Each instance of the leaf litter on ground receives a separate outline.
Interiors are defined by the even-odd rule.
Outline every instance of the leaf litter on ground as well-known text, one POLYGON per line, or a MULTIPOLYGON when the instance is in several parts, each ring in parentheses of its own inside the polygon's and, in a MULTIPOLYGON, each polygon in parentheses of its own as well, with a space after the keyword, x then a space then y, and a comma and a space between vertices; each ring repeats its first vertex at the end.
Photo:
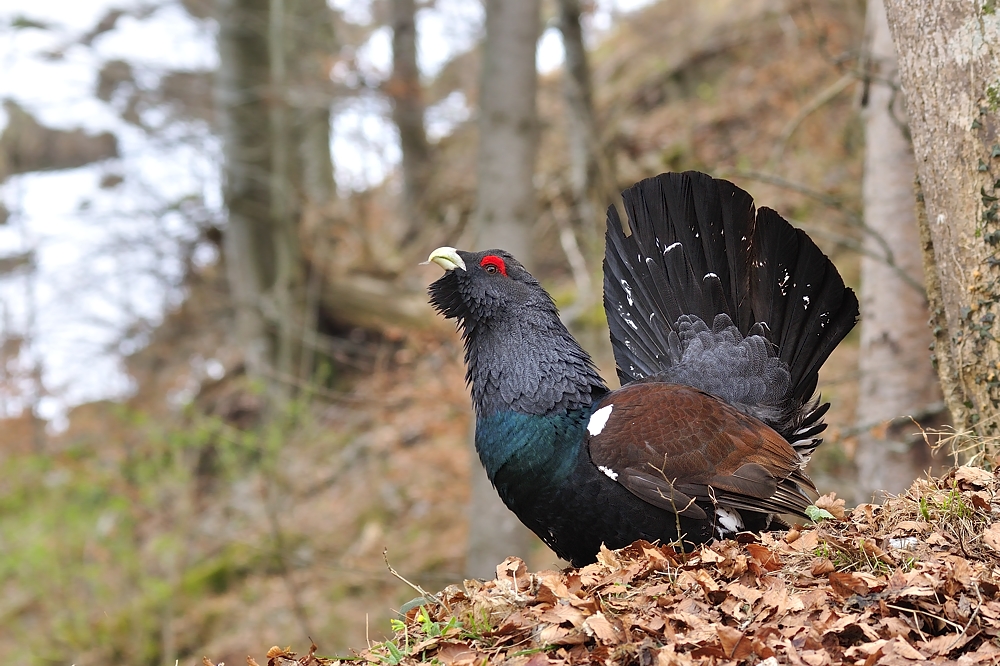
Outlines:
POLYGON ((446 665, 570 666, 577 664, 633 664, 640 666, 737 665, 746 664, 812 666, 843 664, 895 666, 922 663, 975 665, 1000 663, 1000 477, 976 467, 959 467, 942 478, 917 480, 906 493, 888 498, 883 505, 863 504, 849 511, 835 495, 822 496, 815 505, 832 517, 815 524, 714 543, 687 553, 641 541, 618 551, 602 549, 596 563, 574 570, 529 572, 521 559, 510 557, 497 567, 496 579, 448 586, 434 596, 440 603, 415 607, 393 622, 394 637, 345 658, 318 658, 314 645, 304 658, 274 647, 268 654, 268 666, 317 666, 348 661, 391 666, 434 662, 446 665))

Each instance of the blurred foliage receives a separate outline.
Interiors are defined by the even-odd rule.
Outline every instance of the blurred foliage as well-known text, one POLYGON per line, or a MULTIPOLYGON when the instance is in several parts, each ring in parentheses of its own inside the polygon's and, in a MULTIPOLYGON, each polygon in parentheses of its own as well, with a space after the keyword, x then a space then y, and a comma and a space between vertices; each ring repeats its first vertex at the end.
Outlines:
MULTIPOLYGON (((233 581, 267 564, 267 549, 250 549, 222 540, 207 547, 198 536, 199 488, 209 473, 215 481, 230 483, 241 477, 275 468, 281 440, 275 425, 263 432, 237 432, 216 418, 198 417, 165 431, 139 414, 122 407, 118 417, 128 433, 142 438, 142 447, 121 446, 118 442, 79 442, 56 455, 23 454, 6 456, 0 490, 0 587, 4 601, 0 609, 0 631, 39 661, 78 662, 84 655, 133 664, 162 663, 163 622, 214 595, 225 592, 233 581), (209 456, 215 460, 208 471, 204 462, 209 456), (110 459, 106 454, 115 449, 121 454, 110 459)), ((176 646, 178 655, 190 654, 205 636, 185 635, 176 646)), ((282 425, 295 427, 298 415, 290 414, 282 425)))

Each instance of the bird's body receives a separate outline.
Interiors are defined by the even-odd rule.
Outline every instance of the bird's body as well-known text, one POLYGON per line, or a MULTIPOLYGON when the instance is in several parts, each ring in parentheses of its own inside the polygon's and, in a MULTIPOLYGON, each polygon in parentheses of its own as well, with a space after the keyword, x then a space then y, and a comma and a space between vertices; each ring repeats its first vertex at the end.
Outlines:
POLYGON ((828 406, 812 401, 820 366, 857 320, 857 301, 829 260, 808 238, 767 208, 755 211, 749 195, 727 182, 689 171, 645 180, 623 193, 632 233, 627 237, 613 208, 609 212, 605 273, 605 304, 622 389, 609 390, 586 353, 562 324, 551 298, 512 256, 500 250, 471 253, 440 247, 430 258, 449 270, 430 287, 432 305, 462 328, 468 377, 476 410, 476 447, 486 471, 505 504, 559 555, 578 565, 593 561, 602 544, 619 548, 639 539, 700 543, 746 530, 757 531, 782 523, 779 514, 803 515, 816 493, 803 469, 825 425, 820 421, 828 406))

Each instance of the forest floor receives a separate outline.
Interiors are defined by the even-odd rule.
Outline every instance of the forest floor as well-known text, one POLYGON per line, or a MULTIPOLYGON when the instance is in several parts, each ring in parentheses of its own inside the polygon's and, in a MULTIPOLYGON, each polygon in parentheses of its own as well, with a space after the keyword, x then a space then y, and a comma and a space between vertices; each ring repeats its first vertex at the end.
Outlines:
POLYGON ((602 550, 597 563, 581 568, 530 572, 521 560, 511 557, 498 566, 496 580, 463 582, 421 599, 393 624, 395 635, 385 642, 372 643, 347 658, 323 657, 315 645, 300 659, 288 649, 274 648, 268 654, 269 666, 316 666, 340 663, 546 666, 608 663, 664 666, 765 664, 824 665, 993 664, 1000 662, 1000 478, 979 468, 962 467, 941 478, 917 480, 908 491, 879 505, 863 504, 845 513, 844 502, 829 494, 816 503, 831 515, 815 525, 714 543, 687 554, 641 541, 619 551, 602 550))

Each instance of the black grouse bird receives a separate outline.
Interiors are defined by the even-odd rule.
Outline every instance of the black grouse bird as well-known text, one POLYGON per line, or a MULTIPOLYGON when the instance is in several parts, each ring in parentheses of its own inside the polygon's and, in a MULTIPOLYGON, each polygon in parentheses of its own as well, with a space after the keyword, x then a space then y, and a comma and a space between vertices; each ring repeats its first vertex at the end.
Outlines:
POLYGON ((751 195, 729 182, 695 172, 664 174, 638 183, 623 193, 631 234, 626 236, 615 208, 609 208, 604 267, 604 300, 621 389, 609 390, 586 353, 561 322, 552 299, 515 258, 499 249, 471 253, 442 246, 428 257, 447 271, 429 287, 431 304, 446 317, 458 319, 476 414, 476 446, 484 468, 505 504, 557 554, 578 566, 594 561, 602 543, 617 549, 638 539, 695 544, 748 531, 787 527, 781 516, 804 516, 817 491, 803 469, 826 426, 822 419, 829 406, 813 398, 821 365, 858 320, 858 302, 831 262, 805 234, 767 207, 756 211, 751 195))

